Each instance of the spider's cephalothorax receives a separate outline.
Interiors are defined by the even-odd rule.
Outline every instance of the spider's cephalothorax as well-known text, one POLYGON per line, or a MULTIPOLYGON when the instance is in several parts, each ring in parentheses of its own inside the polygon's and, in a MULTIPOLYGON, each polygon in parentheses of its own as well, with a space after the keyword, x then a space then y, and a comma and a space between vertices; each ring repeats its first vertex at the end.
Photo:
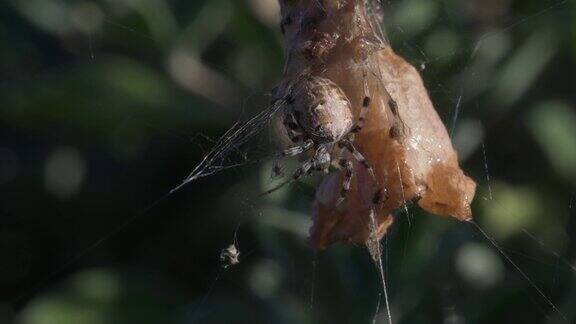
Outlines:
MULTIPOLYGON (((352 162, 342 157, 335 159, 332 155, 335 146, 347 150, 374 175, 372 168, 363 156, 353 145, 354 134, 362 128, 366 109, 362 110, 358 121, 355 124, 351 103, 341 88, 329 79, 317 76, 308 76, 295 85, 292 92, 286 98, 287 104, 284 115, 284 126, 291 141, 297 145, 284 151, 283 156, 288 157, 297 155, 312 150, 311 158, 305 161, 301 167, 297 169, 292 178, 297 180, 313 171, 319 171, 328 172, 330 166, 334 165, 346 169, 346 176, 342 187, 341 201, 349 190, 353 173, 352 162)), ((368 108, 370 101, 370 97, 365 97, 362 104, 363 108, 368 108)))

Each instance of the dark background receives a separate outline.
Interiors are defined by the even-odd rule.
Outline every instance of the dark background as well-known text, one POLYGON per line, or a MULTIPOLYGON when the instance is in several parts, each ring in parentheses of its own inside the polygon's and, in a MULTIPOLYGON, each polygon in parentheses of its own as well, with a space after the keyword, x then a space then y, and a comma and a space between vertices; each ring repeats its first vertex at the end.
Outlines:
MULTIPOLYGON (((179 192, 158 201, 178 184, 214 143, 235 121, 248 118, 267 106, 268 93, 280 77, 283 61, 276 6, 273 0, 230 1, 226 0, 127 0, 111 1, 10 0, 0 2, 0 322, 35 323, 369 323, 376 313, 381 287, 375 267, 363 247, 337 245, 315 255, 307 243, 311 202, 318 179, 310 179, 263 198, 257 194, 270 187, 271 162, 249 164, 198 180, 179 192), (237 233, 241 264, 222 270, 218 253, 232 242, 237 233)), ((394 323, 558 323, 576 320, 576 211, 576 108, 574 76, 576 69, 576 5, 575 1, 509 0, 478 0, 456 1, 401 0, 385 2, 386 27, 393 48, 420 69, 431 96, 458 149, 464 170, 480 184, 473 211, 478 223, 530 279, 523 276, 471 225, 429 215, 412 206, 409 219, 401 211, 386 241, 386 267, 394 323)), ((376 321, 385 324, 383 300, 376 321)), ((297 162, 282 161, 287 174, 297 162)))

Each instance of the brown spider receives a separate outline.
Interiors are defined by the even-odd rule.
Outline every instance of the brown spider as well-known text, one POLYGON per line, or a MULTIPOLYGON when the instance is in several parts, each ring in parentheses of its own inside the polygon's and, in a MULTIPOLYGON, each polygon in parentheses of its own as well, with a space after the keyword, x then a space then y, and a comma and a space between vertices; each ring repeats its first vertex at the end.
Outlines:
MULTIPOLYGON (((290 181, 296 181, 314 171, 328 172, 331 165, 345 169, 345 177, 338 203, 342 202, 350 188, 353 173, 353 163, 345 158, 339 158, 336 164, 332 156, 335 148, 348 150, 369 172, 373 180, 377 183, 372 166, 356 148, 353 143, 354 135, 362 129, 370 103, 370 96, 364 97, 358 121, 355 124, 351 103, 340 87, 329 79, 317 76, 308 76, 301 79, 294 87, 293 92, 285 97, 286 105, 283 118, 284 126, 291 141, 298 145, 287 149, 282 152, 282 157, 292 157, 312 150, 311 158, 305 161, 294 173, 290 181)), ((268 191, 270 192, 280 187, 268 191)))

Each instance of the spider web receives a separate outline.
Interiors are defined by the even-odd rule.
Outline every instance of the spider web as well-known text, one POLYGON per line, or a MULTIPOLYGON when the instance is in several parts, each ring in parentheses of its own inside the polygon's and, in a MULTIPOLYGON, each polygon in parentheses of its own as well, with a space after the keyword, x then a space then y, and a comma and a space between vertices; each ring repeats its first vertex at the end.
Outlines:
POLYGON ((283 108, 285 104, 284 100, 277 100, 277 101, 254 117, 245 122, 238 122, 223 135, 209 152, 185 179, 182 183, 170 191, 170 195, 188 184, 196 180, 226 169, 238 167, 247 163, 254 163, 258 161, 249 161, 247 157, 242 153, 243 146, 268 127, 273 117, 283 108), (232 154, 239 154, 244 161, 237 163, 230 163, 230 158, 232 154))
MULTIPOLYGON (((222 170, 234 168, 251 163, 258 163, 265 159, 249 159, 244 153, 245 147, 264 130, 270 126, 270 122, 273 118, 282 108, 283 102, 278 101, 247 121, 235 123, 231 129, 224 134, 184 180, 184 181, 169 192, 172 193, 201 178, 210 176, 222 170), (233 156, 239 157, 234 160, 233 156)), ((458 136, 458 127, 462 118, 466 118, 467 112, 461 110, 466 100, 470 100, 465 86, 461 87, 459 93, 455 94, 446 89, 445 84, 432 84, 429 91, 435 94, 442 93, 453 105, 450 121, 450 135, 458 136)), ((555 300, 551 300, 547 292, 542 291, 536 283, 511 259, 510 254, 505 248, 501 247, 497 241, 477 224, 473 223, 481 235, 486 237, 487 242, 495 247, 498 252, 518 270, 521 275, 537 292, 540 298, 567 322, 568 320, 555 300)), ((495 166, 490 161, 490 146, 480 140, 481 144, 484 183, 488 192, 480 198, 495 204, 499 204, 499 198, 496 192, 493 192, 491 171, 495 166)), ((477 56, 484 42, 494 35, 493 31, 482 35, 471 47, 461 48, 451 55, 459 55, 466 54, 467 58, 461 69, 461 77, 473 80, 477 78, 469 68, 473 59, 477 56)), ((565 5, 568 1, 559 1, 538 10, 533 14, 514 21, 503 27, 496 28, 497 32, 516 28, 565 5)), ((427 68, 443 58, 439 57, 431 57, 421 48, 416 44, 403 43, 404 49, 408 48, 421 57, 418 61, 423 71, 427 73, 432 73, 427 68)), ((535 242, 544 250, 552 254, 573 271, 575 271, 572 263, 524 228, 526 236, 535 242)), ((381 1, 368 1, 369 9, 372 13, 373 24, 380 26, 381 16, 375 13, 381 12, 381 1)), ((318 302, 318 287, 314 288, 314 279, 313 277, 310 307, 314 307, 318 302)), ((90 59, 94 60, 95 56, 92 39, 90 35, 89 44, 90 59)), ((108 235, 87 250, 82 252, 80 257, 96 247, 111 236, 108 235)), ((378 30, 379 37, 388 42, 388 38, 383 28, 378 30)), ((378 298, 378 305, 374 321, 381 315, 379 311, 380 302, 378 298)), ((397 34, 403 32, 392 28, 387 29, 397 34)), ((317 260, 313 264, 313 273, 316 273, 317 260)), ((123 227, 135 219, 130 219, 123 227)), ((394 296, 391 301, 394 308, 394 296)), ((128 26, 119 25, 130 30, 128 26)), ((120 231, 114 230, 112 235, 120 231)))
MULTIPOLYGON (((245 143, 234 136, 229 136, 230 131, 224 136, 222 141, 216 146, 215 150, 210 152, 202 162, 186 180, 177 189, 199 177, 206 176, 225 168, 222 162, 230 149, 235 147, 234 142, 245 143)), ((494 247, 499 254, 516 269, 521 277, 525 279, 543 301, 565 322, 569 322, 568 318, 550 298, 509 255, 489 233, 480 227, 477 223, 473 222, 474 227, 488 243, 494 247)), ((474 75, 469 72, 467 65, 475 59, 485 40, 489 39, 494 34, 490 32, 481 36, 471 48, 452 53, 452 55, 467 55, 465 66, 461 74, 461 78, 474 79, 474 75)), ((367 1, 366 6, 378 38, 389 44, 388 38, 382 27, 381 5, 379 1, 367 1)), ((461 110, 462 102, 466 92, 466 86, 460 87, 460 93, 452 101, 454 105, 450 120, 449 132, 452 138, 462 114, 461 110)), ((488 195, 480 198, 498 203, 492 192, 492 184, 486 144, 482 142, 481 147, 484 170, 485 182, 488 191, 488 195)), ((498 30, 503 31, 513 28, 542 15, 565 4, 567 1, 559 1, 540 11, 535 14, 517 20, 498 30)), ((380 246, 378 245, 375 261, 380 263, 379 269, 384 289, 388 322, 392 322, 384 272, 382 264, 380 246)), ((417 45, 404 43, 405 46, 412 47, 423 58, 419 60, 422 71, 429 65, 444 58, 439 57, 431 58, 417 45)), ((442 84, 435 84, 432 91, 440 91, 452 96, 442 84)), ((553 255, 559 258, 574 270, 568 261, 552 250, 553 255)), ((410 216, 405 202, 405 210, 410 224, 410 216)), ((314 289, 312 289, 312 295, 310 304, 313 305, 314 295, 314 289)), ((543 246, 533 235, 529 237, 543 246)), ((272 115, 256 116, 265 119, 272 115)), ((272 110, 277 111, 281 107, 277 107, 272 110)), ((264 123, 258 122, 254 124, 263 125, 264 123)), ((243 131, 240 126, 240 135, 243 131)), ((314 261, 314 269, 317 261, 314 261)), ((255 134, 251 132, 250 136, 255 134)), ((375 322, 378 315, 374 319, 375 322)))

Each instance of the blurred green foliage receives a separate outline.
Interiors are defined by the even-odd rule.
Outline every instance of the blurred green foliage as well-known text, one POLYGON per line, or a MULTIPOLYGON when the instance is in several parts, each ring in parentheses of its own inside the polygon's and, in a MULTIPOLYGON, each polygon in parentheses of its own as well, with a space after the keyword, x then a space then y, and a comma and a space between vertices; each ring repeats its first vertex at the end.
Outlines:
MULTIPOLYGON (((275 0, 170 0, 69 1, 61 0, 8 0, 0 3, 0 322, 31 324, 74 323, 371 323, 381 296, 377 272, 364 248, 339 245, 315 254, 306 242, 316 178, 259 199, 258 193, 270 187, 271 163, 251 164, 207 177, 160 201, 186 175, 219 136, 237 120, 246 118, 266 107, 267 94, 281 75, 283 60, 275 0), (225 270, 219 267, 219 254, 237 235, 241 263, 225 270)), ((576 320, 576 107, 574 79, 576 68, 576 2, 568 0, 401 0, 384 2, 387 32, 393 47, 420 69, 434 103, 450 131, 466 171, 480 184, 474 209, 475 219, 531 279, 533 286, 472 225, 427 215, 413 206, 408 216, 399 211, 392 231, 386 238, 386 267, 394 323, 560 323, 563 319, 546 301, 547 297, 570 322, 576 320)), ((295 168, 295 161, 282 161, 286 173, 295 168)), ((382 300, 376 322, 385 323, 382 300)))

